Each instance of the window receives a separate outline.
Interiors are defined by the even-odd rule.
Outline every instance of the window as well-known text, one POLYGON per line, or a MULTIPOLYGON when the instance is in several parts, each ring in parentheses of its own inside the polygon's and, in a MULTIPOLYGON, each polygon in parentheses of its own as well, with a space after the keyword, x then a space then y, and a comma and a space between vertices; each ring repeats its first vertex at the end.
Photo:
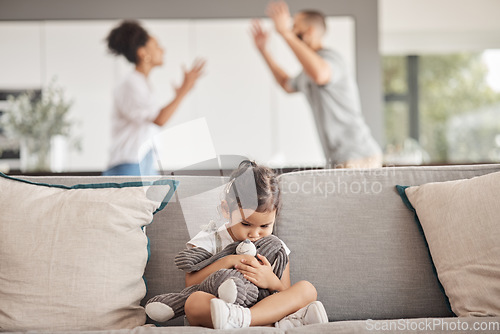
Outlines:
POLYGON ((500 69, 494 67, 495 63, 500 63, 500 50, 488 50, 483 52, 477 52, 442 54, 427 54, 383 57, 383 68, 385 103, 385 115, 387 163, 413 164, 424 163, 467 163, 500 162, 500 69))

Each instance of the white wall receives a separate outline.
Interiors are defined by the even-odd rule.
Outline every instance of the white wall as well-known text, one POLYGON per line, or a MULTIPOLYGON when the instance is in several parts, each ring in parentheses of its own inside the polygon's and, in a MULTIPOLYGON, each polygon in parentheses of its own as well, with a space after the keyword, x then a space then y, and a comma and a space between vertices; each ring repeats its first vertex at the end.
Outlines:
MULTIPOLYGON (((167 126, 171 127, 199 117, 206 118, 217 154, 240 154, 274 166, 301 166, 322 165, 324 160, 308 105, 300 94, 287 95, 275 84, 270 73, 252 44, 248 19, 204 20, 143 20, 144 24, 166 50, 164 66, 153 71, 150 79, 160 102, 164 104, 173 98, 173 83, 178 85, 182 79, 181 64, 190 66, 195 57, 201 56, 207 59, 206 75, 199 81, 167 126)), ((110 135, 111 96, 113 88, 133 67, 121 58, 115 58, 107 53, 104 38, 119 21, 87 21, 0 22, 0 89, 38 88, 57 76, 57 83, 65 88, 68 97, 75 101, 70 116, 80 122, 75 134, 82 136, 82 153, 69 152, 67 160, 67 171, 102 170, 106 168, 110 135)), ((354 21, 348 17, 328 18, 329 29, 325 44, 343 54, 353 72, 355 67, 354 21)), ((300 66, 283 42, 273 33, 270 46, 279 60, 291 75, 296 74, 300 66)), ((271 26, 269 21, 264 21, 267 27, 271 26)))
POLYGON ((409 54, 413 53, 440 52, 483 51, 481 50, 500 48, 500 1, 496 0, 380 0, 379 5, 380 39, 380 49, 382 54, 409 54))
POLYGON ((0 57, 0 87, 13 89, 24 88, 39 88, 42 83, 42 49, 41 44, 42 40, 41 29, 41 24, 37 22, 29 23, 0 23, 0 42, 1 48, 0 57))
POLYGON ((106 148, 109 141, 109 125, 108 116, 111 109, 111 94, 112 84, 115 80, 113 69, 113 59, 107 56, 104 48, 103 37, 111 24, 104 22, 45 22, 42 26, 45 38, 45 83, 56 77, 60 85, 65 88, 68 96, 75 100, 71 111, 72 117, 78 121, 78 126, 75 130, 77 136, 81 136, 82 142, 82 153, 69 152, 67 164, 68 170, 100 170, 107 158, 106 148))

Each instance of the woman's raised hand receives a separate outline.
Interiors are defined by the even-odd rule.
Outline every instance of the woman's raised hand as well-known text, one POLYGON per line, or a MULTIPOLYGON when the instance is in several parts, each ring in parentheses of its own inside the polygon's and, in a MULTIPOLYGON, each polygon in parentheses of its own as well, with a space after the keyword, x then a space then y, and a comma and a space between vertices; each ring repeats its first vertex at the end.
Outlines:
POLYGON ((204 74, 203 70, 206 63, 206 60, 198 58, 194 61, 192 68, 188 70, 183 64, 184 79, 180 87, 174 87, 177 95, 183 94, 187 94, 194 86, 197 80, 204 74))

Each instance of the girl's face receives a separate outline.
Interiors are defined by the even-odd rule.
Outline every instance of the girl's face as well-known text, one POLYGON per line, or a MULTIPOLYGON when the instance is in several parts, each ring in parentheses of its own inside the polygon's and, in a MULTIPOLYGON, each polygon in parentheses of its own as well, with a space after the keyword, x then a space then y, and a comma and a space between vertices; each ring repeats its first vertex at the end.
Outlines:
POLYGON ((228 231, 234 241, 241 241, 248 239, 253 242, 270 235, 272 233, 276 216, 276 210, 269 212, 258 212, 251 210, 243 209, 244 219, 239 210, 232 211, 229 216, 230 222, 228 231))

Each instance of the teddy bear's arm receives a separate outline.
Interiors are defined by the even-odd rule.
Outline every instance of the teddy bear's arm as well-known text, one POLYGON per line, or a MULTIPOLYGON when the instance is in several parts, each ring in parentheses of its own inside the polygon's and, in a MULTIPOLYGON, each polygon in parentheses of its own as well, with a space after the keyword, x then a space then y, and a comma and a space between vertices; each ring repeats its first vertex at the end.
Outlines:
POLYGON ((188 273, 186 273, 186 286, 190 286, 194 284, 199 284, 210 275, 217 271, 221 269, 231 269, 234 265, 231 260, 230 256, 226 256, 197 271, 188 273))
POLYGON ((183 250, 176 256, 174 261, 178 268, 188 273, 198 271, 222 258, 226 256, 231 254, 235 254, 236 247, 240 242, 235 242, 225 247, 222 251, 213 255, 213 254, 201 247, 197 247, 183 250))

